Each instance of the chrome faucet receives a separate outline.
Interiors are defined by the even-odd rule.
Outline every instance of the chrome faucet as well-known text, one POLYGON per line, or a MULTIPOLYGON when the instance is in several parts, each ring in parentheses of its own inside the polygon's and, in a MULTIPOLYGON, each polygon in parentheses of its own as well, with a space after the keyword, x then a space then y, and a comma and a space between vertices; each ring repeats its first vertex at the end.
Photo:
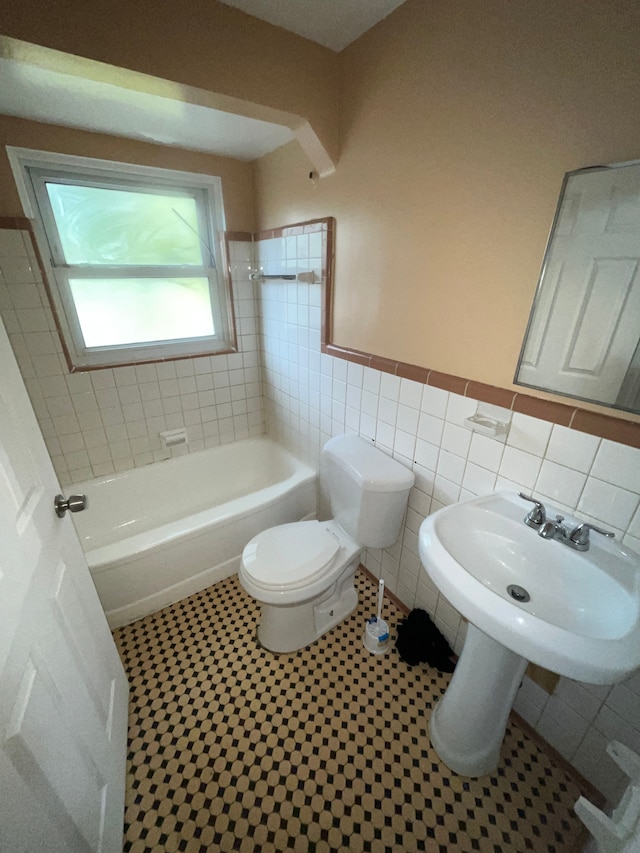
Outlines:
POLYGON ((562 523, 564 520, 564 516, 558 514, 553 522, 548 520, 543 523, 538 531, 538 535, 545 539, 557 539, 561 541, 565 541, 569 535, 566 526, 562 523))
POLYGON ((557 514, 554 522, 547 519, 546 510, 543 504, 536 499, 520 492, 518 497, 531 502, 535 505, 524 519, 525 523, 537 531, 539 536, 544 539, 554 539, 578 551, 589 551, 590 543, 589 531, 592 530, 608 538, 614 538, 614 532, 604 530, 587 522, 582 522, 570 530, 564 523, 565 517, 557 514))

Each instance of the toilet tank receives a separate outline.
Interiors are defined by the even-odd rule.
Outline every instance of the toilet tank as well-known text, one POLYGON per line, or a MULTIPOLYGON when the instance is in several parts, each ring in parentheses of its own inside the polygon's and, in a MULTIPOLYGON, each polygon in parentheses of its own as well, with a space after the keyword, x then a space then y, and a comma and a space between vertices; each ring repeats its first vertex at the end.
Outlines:
POLYGON ((383 548, 392 546, 398 538, 409 494, 415 479, 412 472, 374 446, 371 442, 355 435, 340 435, 329 440, 321 451, 320 476, 329 495, 333 516, 344 530, 360 545, 370 548, 383 548))

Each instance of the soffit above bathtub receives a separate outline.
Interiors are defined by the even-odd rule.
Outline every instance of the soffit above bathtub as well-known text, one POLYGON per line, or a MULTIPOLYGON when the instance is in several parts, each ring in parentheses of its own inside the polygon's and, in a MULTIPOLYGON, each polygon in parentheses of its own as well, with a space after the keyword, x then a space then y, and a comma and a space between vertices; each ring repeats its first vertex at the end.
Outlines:
POLYGON ((0 113, 32 120, 147 141, 251 161, 269 153, 294 138, 294 133, 289 127, 185 101, 183 92, 167 92, 167 96, 65 73, 46 67, 10 58, 0 58, 0 113))
POLYGON ((338 52, 342 50, 405 2, 405 0, 221 0, 225 4, 236 8, 248 14, 308 39, 338 52))

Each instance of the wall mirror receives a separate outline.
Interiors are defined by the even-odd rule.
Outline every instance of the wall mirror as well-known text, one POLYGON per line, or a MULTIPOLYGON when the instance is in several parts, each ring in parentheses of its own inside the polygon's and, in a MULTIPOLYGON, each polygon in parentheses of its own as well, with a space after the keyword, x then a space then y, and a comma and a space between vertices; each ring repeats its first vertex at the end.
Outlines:
POLYGON ((567 173, 564 180, 514 381, 519 384, 640 414, 640 160, 611 166, 589 168, 567 173))

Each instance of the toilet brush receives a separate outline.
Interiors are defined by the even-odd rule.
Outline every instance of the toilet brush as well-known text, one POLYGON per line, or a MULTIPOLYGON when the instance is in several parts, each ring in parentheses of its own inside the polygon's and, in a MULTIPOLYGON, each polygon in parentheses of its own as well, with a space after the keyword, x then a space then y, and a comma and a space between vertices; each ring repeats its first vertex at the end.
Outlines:
POLYGON ((385 653, 390 644, 389 625, 381 618, 384 594, 384 580, 380 578, 378 590, 378 602, 377 615, 368 619, 363 639, 364 645, 366 649, 374 653, 379 654, 385 653))
POLYGON ((384 580, 380 578, 379 583, 378 604, 377 617, 377 621, 380 622, 381 620, 383 602, 384 592, 384 580))

